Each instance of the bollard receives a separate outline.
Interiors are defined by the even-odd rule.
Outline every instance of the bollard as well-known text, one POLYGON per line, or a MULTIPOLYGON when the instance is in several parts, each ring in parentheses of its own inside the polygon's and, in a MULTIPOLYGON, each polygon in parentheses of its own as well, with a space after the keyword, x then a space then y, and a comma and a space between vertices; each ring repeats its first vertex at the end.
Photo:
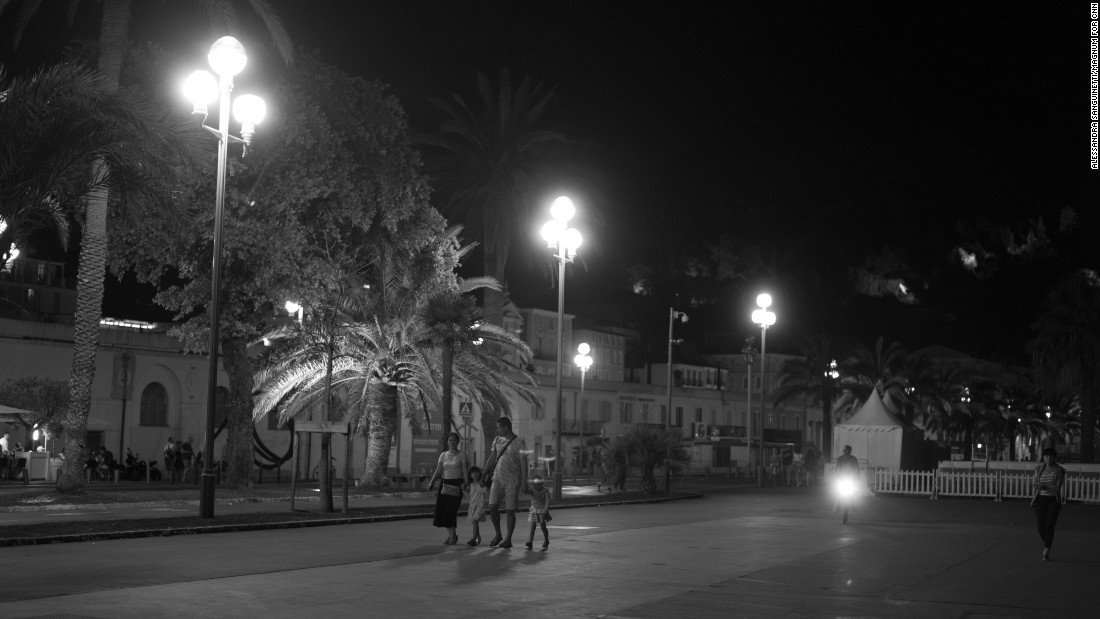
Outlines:
POLYGON ((937 500, 939 492, 939 470, 937 467, 934 471, 932 486, 932 493, 929 500, 937 500))
POLYGON ((1003 498, 1002 475, 1002 470, 996 470, 995 482, 996 486, 995 491, 995 502, 1001 502, 1003 498))

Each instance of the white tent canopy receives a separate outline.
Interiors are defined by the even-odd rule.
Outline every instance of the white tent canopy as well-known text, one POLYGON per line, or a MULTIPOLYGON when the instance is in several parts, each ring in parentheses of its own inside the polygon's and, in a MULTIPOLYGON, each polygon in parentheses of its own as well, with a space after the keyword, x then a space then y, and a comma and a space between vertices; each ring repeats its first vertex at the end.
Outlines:
POLYGON ((866 460, 869 468, 885 468, 895 470, 909 467, 915 459, 919 458, 920 440, 919 434, 905 424, 894 411, 890 410, 876 390, 872 390, 870 397, 856 413, 846 422, 835 427, 833 435, 833 453, 839 454, 844 445, 851 445, 854 456, 861 460, 866 460))

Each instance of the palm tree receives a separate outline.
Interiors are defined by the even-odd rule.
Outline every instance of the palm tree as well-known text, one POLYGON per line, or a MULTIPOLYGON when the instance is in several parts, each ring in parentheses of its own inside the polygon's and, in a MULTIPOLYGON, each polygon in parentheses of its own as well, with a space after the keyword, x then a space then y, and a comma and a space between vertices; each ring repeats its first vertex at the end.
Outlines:
POLYGON ((843 362, 843 366, 848 369, 850 379, 845 382, 845 387, 836 403, 836 410, 843 414, 849 415, 865 402, 874 388, 884 394, 889 393, 894 400, 904 401, 906 382, 902 373, 906 353, 898 342, 885 343, 884 337, 880 336, 873 347, 858 346, 850 357, 843 362))
POLYGON ((57 486, 63 491, 79 492, 83 487, 84 444, 102 295, 105 253, 105 230, 107 193, 111 192, 132 212, 151 206, 171 211, 173 203, 167 188, 181 164, 186 165, 192 157, 197 130, 172 123, 150 103, 130 88, 119 88, 107 78, 88 70, 68 66, 43 70, 28 79, 8 81, 0 74, 6 96, 0 107, 0 132, 6 136, 0 151, 0 195, 3 218, 11 222, 4 234, 16 238, 47 222, 60 223, 59 234, 67 232, 66 216, 75 216, 85 224, 81 253, 92 252, 99 260, 98 278, 87 275, 94 260, 82 259, 78 274, 78 303, 74 333, 74 356, 65 450, 67 463, 57 486), (92 214, 92 205, 102 201, 102 220, 92 214), (90 304, 90 289, 100 291, 93 308, 90 304))
POLYGON ((845 389, 845 384, 852 382, 849 369, 851 354, 826 334, 802 337, 799 343, 800 357, 785 360, 780 367, 779 384, 774 397, 776 406, 796 397, 808 399, 811 406, 822 405, 822 452, 825 460, 831 460, 833 404, 845 389), (837 359, 843 360, 838 365, 837 359))
MULTIPOLYGON (((451 100, 431 99, 447 116, 436 135, 419 137, 418 142, 439 151, 438 157, 428 157, 428 169, 445 201, 441 210, 455 220, 466 224, 483 246, 483 274, 504 283, 512 239, 535 219, 534 205, 554 171, 563 168, 563 155, 571 143, 561 134, 541 129, 546 110, 554 96, 554 91, 526 77, 514 89, 509 71, 505 69, 500 72, 499 86, 495 91, 485 75, 478 72, 479 109, 472 109, 461 96, 453 93, 451 100)), ((492 324, 503 325, 503 292, 487 288, 484 302, 486 317, 492 324)))
POLYGON ((441 403, 439 408, 443 420, 441 441, 444 447, 453 422, 453 412, 451 408, 453 393, 453 368, 455 354, 466 347, 485 345, 484 338, 474 337, 473 331, 479 328, 482 316, 475 299, 467 295, 480 288, 500 290, 500 284, 490 278, 459 280, 458 290, 443 290, 430 297, 420 310, 420 319, 424 324, 429 344, 438 349, 441 356, 441 403))
POLYGON ((1042 313, 1031 326, 1036 334, 1028 345, 1035 373, 1044 391, 1056 396, 1077 396, 1080 402, 1081 460, 1090 463, 1095 461, 1097 386, 1100 382, 1100 313, 1100 280, 1094 271, 1079 270, 1061 282, 1049 292, 1042 313))
MULTIPOLYGON (((77 276, 77 303, 74 315, 74 334, 73 357, 70 381, 71 396, 70 423, 66 441, 66 467, 58 486, 62 491, 79 492, 83 490, 83 471, 77 472, 76 452, 82 452, 86 434, 86 420, 90 410, 91 388, 95 373, 95 356, 99 340, 99 323, 101 319, 107 252, 107 222, 109 187, 106 183, 98 182, 85 198, 81 220, 83 225, 77 276)), ((128 46, 132 0, 103 0, 99 44, 98 67, 104 79, 104 87, 110 91, 117 90, 120 84, 122 60, 128 46)), ((260 16, 284 59, 289 62, 291 58, 290 39, 277 16, 267 2, 255 0, 249 3, 260 16)), ((228 0, 198 3, 210 21, 235 32, 237 24, 236 10, 228 0)), ((18 43, 24 29, 40 6, 41 2, 24 2, 21 6, 14 43, 18 43)), ((114 175, 108 157, 100 157, 91 163, 91 178, 99 180, 114 175)), ((69 18, 71 22, 77 0, 70 0, 69 18)))
MULTIPOLYGON (((359 432, 367 435, 367 451, 361 483, 374 486, 383 485, 392 437, 397 423, 403 417, 418 434, 436 410, 447 411, 441 396, 445 366, 441 361, 445 350, 433 344, 433 329, 422 319, 429 313, 419 306, 381 320, 377 303, 365 308, 356 322, 350 322, 334 334, 331 360, 332 384, 348 394, 343 413, 359 432)), ((530 351, 520 339, 493 324, 468 324, 466 331, 470 343, 480 340, 485 344, 450 347, 453 389, 485 410, 510 410, 512 394, 532 402, 537 398, 526 385, 534 382, 522 368, 530 361, 530 351)), ((283 348, 273 354, 255 380, 260 390, 256 400, 255 417, 276 413, 283 420, 292 418, 322 397, 328 360, 314 343, 289 338, 283 348)))
POLYGON ((926 433, 931 433, 942 443, 958 440, 973 424, 977 404, 973 402, 969 387, 972 381, 972 377, 969 371, 961 368, 947 368, 937 373, 922 384, 916 395, 920 403, 922 423, 926 433))

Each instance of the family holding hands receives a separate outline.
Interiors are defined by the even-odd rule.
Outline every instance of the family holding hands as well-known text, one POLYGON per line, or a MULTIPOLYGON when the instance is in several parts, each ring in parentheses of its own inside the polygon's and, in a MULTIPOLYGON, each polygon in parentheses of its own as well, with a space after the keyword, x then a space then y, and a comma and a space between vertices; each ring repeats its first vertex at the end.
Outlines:
POLYGON ((489 547, 511 548, 521 490, 531 495, 528 520, 530 524, 529 537, 525 547, 532 550, 536 528, 540 527, 544 538, 542 549, 549 548, 549 537, 546 523, 550 521, 549 504, 550 496, 541 476, 534 475, 528 484, 525 441, 513 433, 510 419, 503 417, 497 421, 497 432, 483 469, 470 465, 466 456, 458 447, 461 439, 457 433, 450 433, 447 438, 448 449, 440 455, 437 466, 428 483, 428 489, 432 488, 437 478, 442 481, 437 496, 433 523, 435 527, 448 529, 449 534, 444 544, 457 544, 457 517, 463 494, 469 494, 468 518, 472 525, 472 536, 466 545, 477 546, 481 541, 479 523, 484 522, 487 514, 494 527, 495 535, 489 547), (500 517, 501 508, 506 512, 506 535, 502 535, 500 517))

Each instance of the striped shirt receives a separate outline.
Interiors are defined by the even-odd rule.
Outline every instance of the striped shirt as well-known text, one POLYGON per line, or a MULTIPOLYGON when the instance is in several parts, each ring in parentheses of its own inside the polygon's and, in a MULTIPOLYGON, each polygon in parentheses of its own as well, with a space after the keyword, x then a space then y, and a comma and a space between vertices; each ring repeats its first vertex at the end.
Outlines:
POLYGON ((1056 464, 1048 466, 1044 462, 1036 471, 1035 481, 1039 488, 1039 496, 1058 496, 1065 476, 1065 469, 1056 464))

